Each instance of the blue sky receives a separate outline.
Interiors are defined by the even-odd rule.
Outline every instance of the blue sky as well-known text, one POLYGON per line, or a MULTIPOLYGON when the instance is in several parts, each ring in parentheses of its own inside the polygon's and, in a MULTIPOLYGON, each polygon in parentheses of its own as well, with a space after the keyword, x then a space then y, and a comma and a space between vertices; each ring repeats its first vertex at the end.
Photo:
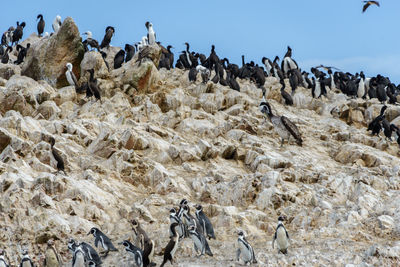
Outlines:
POLYGON ((242 54, 246 55, 246 61, 253 60, 260 65, 263 55, 272 59, 277 55, 283 56, 289 44, 293 50, 293 57, 303 69, 309 70, 311 66, 322 64, 335 66, 345 71, 356 72, 363 70, 368 75, 382 74, 388 76, 396 83, 400 83, 400 69, 398 63, 400 59, 400 36, 398 29, 400 18, 400 0, 380 0, 381 7, 371 6, 363 15, 361 11, 363 3, 358 0, 273 0, 262 0, 243 1, 229 0, 173 1, 124 1, 120 0, 106 1, 32 1, 20 0, 16 9, 16 1, 3 1, 0 25, 2 32, 18 21, 26 21, 25 36, 36 30, 36 14, 43 13, 46 23, 46 31, 52 32, 51 23, 58 13, 64 18, 69 15, 75 20, 81 33, 90 30, 98 41, 102 40, 105 28, 110 25, 117 29, 111 45, 118 46, 139 41, 146 32, 144 24, 147 20, 152 22, 158 38, 164 45, 173 44, 176 54, 184 49, 183 43, 187 41, 191 44, 191 49, 208 55, 211 45, 215 43, 217 54, 221 57, 228 57, 232 62, 240 63, 242 54))

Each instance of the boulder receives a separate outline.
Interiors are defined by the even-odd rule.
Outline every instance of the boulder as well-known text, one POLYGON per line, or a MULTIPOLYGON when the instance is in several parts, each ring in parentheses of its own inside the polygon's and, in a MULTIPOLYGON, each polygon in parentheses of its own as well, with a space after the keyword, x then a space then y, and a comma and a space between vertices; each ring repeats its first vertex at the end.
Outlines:
POLYGON ((6 64, 0 63, 0 78, 6 79, 6 80, 10 79, 13 75, 17 74, 19 75, 21 74, 21 70, 20 66, 13 64, 6 64))
POLYGON ((84 50, 81 37, 78 29, 72 18, 67 17, 64 21, 58 32, 47 38, 43 38, 39 41, 33 44, 29 50, 23 64, 21 74, 37 80, 46 80, 50 85, 60 87, 68 85, 65 75, 66 67, 65 68, 67 62, 72 63, 74 67, 73 69, 76 76, 79 77, 79 66, 84 54, 84 50))
MULTIPOLYGON (((86 53, 85 52, 83 59, 80 64, 80 70, 81 68, 80 74, 81 78, 87 75, 87 79, 83 79, 86 81, 90 75, 86 74, 88 70, 93 69, 97 77, 101 78, 105 78, 109 76, 109 71, 100 53, 96 51, 91 51, 86 53)), ((109 67, 111 68, 111 64, 109 67)))

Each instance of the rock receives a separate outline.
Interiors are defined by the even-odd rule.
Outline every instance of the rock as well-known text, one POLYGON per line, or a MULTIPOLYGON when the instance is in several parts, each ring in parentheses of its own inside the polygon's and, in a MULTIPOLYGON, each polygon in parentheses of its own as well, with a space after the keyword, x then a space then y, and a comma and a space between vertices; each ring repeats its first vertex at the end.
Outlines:
POLYGON ((233 145, 227 145, 222 148, 221 157, 225 159, 234 159, 236 156, 236 147, 233 145))
POLYGON ((395 227, 395 223, 394 219, 390 216, 386 215, 382 215, 377 218, 379 225, 380 229, 384 230, 385 231, 389 230, 390 231, 394 229, 395 227))
POLYGON ((79 67, 84 54, 84 50, 81 37, 78 29, 72 18, 67 17, 56 34, 54 34, 48 38, 43 38, 39 41, 31 45, 23 64, 21 74, 37 80, 46 80, 50 85, 60 87, 68 85, 65 75, 66 67, 66 63, 69 62, 73 64, 73 70, 78 79, 80 71, 79 67))
POLYGON ((53 99, 55 103, 59 106, 66 102, 71 101, 73 102, 76 101, 77 96, 76 91, 74 86, 66 86, 68 87, 64 87, 58 90, 57 91, 56 95, 53 99))
POLYGON ((18 65, 10 64, 6 64, 0 63, 0 78, 6 79, 6 80, 10 79, 13 75, 20 75, 21 73, 21 69, 18 65))
POLYGON ((49 120, 53 120, 61 111, 58 107, 55 102, 51 101, 44 101, 38 108, 38 113, 42 115, 45 119, 49 120))
MULTIPOLYGON (((87 76, 87 78, 83 81, 87 81, 88 77, 87 70, 94 69, 94 73, 96 74, 96 77, 103 78, 107 78, 109 75, 109 71, 100 53, 96 51, 90 51, 86 53, 85 52, 83 59, 80 64, 80 77, 82 77, 87 76)), ((108 66, 111 68, 111 65, 108 66)))
POLYGON ((139 93, 148 93, 154 91, 155 87, 158 83, 159 79, 158 71, 154 64, 150 61, 143 61, 139 67, 139 63, 135 63, 133 59, 116 71, 122 72, 121 80, 122 84, 128 84, 136 89, 139 93))

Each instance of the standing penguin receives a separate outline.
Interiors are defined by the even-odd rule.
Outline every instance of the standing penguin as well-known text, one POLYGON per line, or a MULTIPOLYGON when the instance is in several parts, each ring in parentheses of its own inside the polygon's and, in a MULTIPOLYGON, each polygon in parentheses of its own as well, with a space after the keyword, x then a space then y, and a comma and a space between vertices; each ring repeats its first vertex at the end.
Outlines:
POLYGON ((139 222, 139 221, 135 220, 135 219, 131 221, 133 227, 132 228, 136 236, 136 243, 138 243, 140 248, 143 252, 143 260, 144 266, 145 266, 149 265, 152 261, 154 254, 154 244, 153 240, 150 239, 147 234, 141 226, 139 222))
POLYGON ((148 39, 148 44, 151 45, 156 43, 156 34, 153 29, 153 26, 151 22, 146 22, 145 25, 148 31, 147 37, 148 39))
POLYGON ((202 233, 197 231, 195 225, 191 225, 188 229, 189 230, 189 234, 192 239, 194 243, 194 246, 196 253, 200 253, 199 257, 203 255, 205 253, 210 256, 214 256, 213 255, 206 239, 202 233))
POLYGON ((76 245, 74 252, 73 251, 72 267, 85 267, 85 254, 82 248, 78 245, 77 247, 76 245))
POLYGON ((28 253, 27 249, 23 249, 22 252, 22 258, 20 263, 20 267, 33 267, 35 266, 32 260, 28 254, 28 253))
POLYGON ((118 251, 114 246, 109 238, 97 228, 95 227, 94 227, 89 231, 88 235, 92 234, 95 238, 94 245, 95 243, 95 247, 98 247, 99 243, 100 243, 102 247, 105 251, 102 253, 104 253, 104 257, 106 257, 110 251, 118 251))
POLYGON ((37 26, 38 35, 40 38, 42 34, 43 34, 45 26, 45 22, 43 18, 43 15, 41 14, 40 13, 37 17, 37 19, 39 19, 37 26))
POLYGON ((136 266, 141 267, 143 267, 143 251, 139 248, 135 246, 130 242, 128 240, 124 240, 121 244, 125 247, 125 250, 133 256, 135 261, 136 266))
POLYGON ((257 263, 257 260, 256 260, 254 251, 252 247, 248 241, 246 239, 243 231, 239 229, 238 234, 238 247, 236 254, 236 260, 239 261, 241 254, 241 256, 243 260, 246 265, 248 264, 257 263))
POLYGON ((272 248, 274 248, 274 244, 276 240, 278 246, 279 252, 284 253, 282 254, 287 254, 287 249, 289 245, 289 236, 287 231, 283 224, 283 221, 286 219, 282 216, 279 216, 278 219, 278 223, 274 236, 272 244, 272 248))
POLYGON ((213 227, 209 219, 205 214, 201 205, 198 205, 197 204, 195 213, 199 223, 203 225, 203 229, 205 229, 206 234, 209 239, 216 239, 213 227))
POLYGON ((62 24, 61 20, 61 16, 59 15, 57 15, 54 20, 52 24, 52 27, 54 31, 54 33, 57 33, 62 24))
POLYGON ((0 249, 0 267, 9 267, 9 265, 6 260, 6 256, 5 251, 6 250, 0 249))
POLYGON ((172 265, 173 263, 174 265, 174 256, 177 249, 178 248, 179 238, 178 234, 177 234, 175 229, 178 225, 178 223, 172 223, 170 226, 170 230, 172 233, 173 234, 164 250, 164 256, 163 261, 160 266, 161 267, 163 267, 167 261, 170 261, 172 265))
POLYGON ((47 248, 45 252, 45 257, 44 266, 47 267, 61 267, 62 265, 62 263, 56 249, 54 245, 54 242, 51 238, 47 243, 47 248))
MULTIPOLYGON (((179 238, 184 238, 185 236, 185 229, 184 225, 181 220, 178 216, 178 214, 175 208, 171 208, 173 209, 170 209, 170 214, 169 219, 170 217, 170 222, 171 224, 176 223, 178 224, 176 228, 175 229, 177 233, 179 238)), ((172 238, 173 234, 170 230, 170 238, 171 236, 172 238)))

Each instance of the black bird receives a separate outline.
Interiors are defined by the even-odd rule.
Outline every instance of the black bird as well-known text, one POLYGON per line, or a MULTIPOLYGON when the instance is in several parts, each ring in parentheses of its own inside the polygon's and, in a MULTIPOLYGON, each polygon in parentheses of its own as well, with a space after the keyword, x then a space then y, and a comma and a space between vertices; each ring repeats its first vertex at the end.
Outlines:
POLYGON ((103 51, 100 51, 101 54, 104 62, 109 72, 110 70, 109 65, 107 61, 106 62, 107 55, 108 54, 103 51))
POLYGON ((236 80, 236 78, 232 75, 230 70, 228 70, 226 71, 227 75, 227 81, 230 88, 237 91, 240 91, 240 86, 236 80))
POLYGON ((367 131, 371 130, 372 131, 372 135, 379 135, 380 132, 382 127, 381 123, 384 118, 384 114, 387 107, 385 104, 381 109, 380 114, 370 122, 368 126, 367 131))
POLYGON ((42 34, 43 34, 45 26, 45 21, 43 19, 43 15, 41 14, 40 13, 37 17, 37 19, 41 19, 38 22, 37 27, 38 35, 40 38, 42 34))
POLYGON ((22 22, 20 25, 19 22, 17 22, 17 26, 13 33, 12 38, 12 44, 17 43, 18 45, 19 40, 22 38, 23 34, 23 30, 26 25, 25 22, 22 22))
POLYGON ((392 141, 391 136, 392 136, 392 132, 396 130, 395 129, 392 125, 394 124, 390 124, 388 120, 385 118, 383 118, 382 122, 382 126, 384 134, 390 141, 392 141))
POLYGON ((121 49, 115 56, 114 59, 114 69, 117 69, 121 67, 123 62, 124 62, 125 55, 125 51, 121 49))
POLYGON ((138 58, 137 61, 139 61, 139 67, 141 64, 143 59, 148 58, 146 59, 151 59, 150 56, 151 49, 150 46, 146 46, 142 48, 139 52, 138 58))
POLYGON ((387 101, 387 96, 385 88, 386 86, 383 84, 378 84, 376 91, 377 93, 377 97, 379 101, 383 104, 387 101))
POLYGON ((127 62, 131 60, 135 54, 135 47, 131 45, 127 44, 125 46, 126 57, 125 55, 125 62, 127 62))
POLYGON ((104 256, 107 256, 110 251, 118 251, 112 243, 110 239, 101 231, 97 228, 96 227, 92 227, 88 234, 88 235, 92 234, 95 238, 94 245, 95 243, 95 247, 98 247, 99 243, 104 250, 104 256))
POLYGON ((282 86, 280 90, 281 91, 281 95, 284 100, 286 105, 293 105, 293 100, 291 95, 284 90, 285 88, 285 83, 283 80, 280 82, 282 86))
POLYGON ((295 71, 294 69, 290 69, 289 71, 288 69, 289 81, 292 91, 292 93, 290 94, 294 95, 294 93, 297 88, 299 84, 299 80, 298 77, 294 71, 295 71))
POLYGON ((362 1, 366 4, 364 4, 362 12, 364 13, 370 5, 374 5, 373 4, 378 6, 379 8, 380 6, 380 5, 378 1, 362 1))
POLYGON ((178 223, 173 223, 170 225, 170 229, 172 233, 172 236, 169 241, 167 245, 164 250, 164 256, 163 261, 160 266, 161 267, 163 267, 167 261, 170 261, 172 265, 173 263, 174 265, 174 256, 176 251, 178 247, 179 237, 175 229, 178 225, 178 223))
POLYGON ((31 43, 27 43, 27 44, 26 48, 18 44, 16 48, 19 52, 17 58, 16 62, 15 60, 13 63, 18 65, 22 63, 27 53, 28 48, 29 50, 30 44, 31 43))
POLYGON ((108 26, 105 31, 105 35, 100 45, 100 48, 104 48, 106 47, 108 48, 110 44, 112 36, 114 35, 115 31, 114 27, 110 26, 108 26))
POLYGON ((94 71, 95 70, 91 69, 87 71, 90 73, 90 76, 88 84, 88 89, 86 94, 87 96, 90 95, 89 97, 94 95, 96 99, 101 101, 101 97, 100 90, 97 84, 97 79, 94 78, 94 71), (89 95, 88 92, 88 91, 90 91, 89 95))
POLYGON ((219 63, 220 60, 215 51, 215 45, 212 45, 211 50, 211 52, 209 58, 209 69, 213 69, 212 68, 214 65, 215 64, 219 63))
POLYGON ((5 51, 1 59, 1 63, 6 64, 9 62, 9 55, 8 53, 13 51, 11 50, 13 50, 11 46, 8 46, 5 51))
POLYGON ((55 141, 54 137, 50 137, 50 139, 49 141, 51 146, 52 154, 57 163, 57 168, 58 172, 61 171, 65 174, 64 163, 63 159, 54 147, 55 143, 55 141))

